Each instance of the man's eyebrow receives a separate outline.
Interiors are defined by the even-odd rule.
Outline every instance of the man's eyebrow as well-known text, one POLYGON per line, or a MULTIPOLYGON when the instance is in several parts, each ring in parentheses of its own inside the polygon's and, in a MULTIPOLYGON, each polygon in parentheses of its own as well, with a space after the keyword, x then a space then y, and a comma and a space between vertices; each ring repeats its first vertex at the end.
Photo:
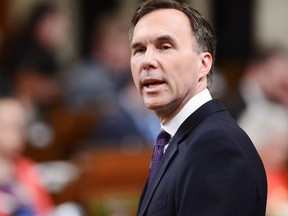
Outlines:
POLYGON ((156 41, 161 41, 166 42, 164 41, 170 42, 174 44, 176 44, 176 42, 174 38, 173 38, 169 35, 163 35, 158 37, 157 36, 156 41))
MULTIPOLYGON (((160 36, 155 38, 154 41, 157 42, 169 42, 173 44, 174 45, 176 45, 176 42, 174 38, 169 35, 162 35, 160 36)), ((131 43, 131 49, 134 49, 143 45, 143 43, 138 41, 131 43)))
POLYGON ((140 42, 133 42, 130 46, 131 49, 134 49, 142 45, 142 43, 140 42))

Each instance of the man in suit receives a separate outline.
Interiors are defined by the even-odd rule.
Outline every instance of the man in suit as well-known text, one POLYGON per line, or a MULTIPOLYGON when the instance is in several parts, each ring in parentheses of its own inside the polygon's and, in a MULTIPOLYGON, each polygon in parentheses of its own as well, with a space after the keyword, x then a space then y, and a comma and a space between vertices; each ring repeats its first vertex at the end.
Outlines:
MULTIPOLYGON (((130 32, 132 74, 135 84, 147 107, 155 112, 160 120, 162 129, 169 133, 171 138, 162 153, 162 157, 154 175, 154 158, 151 163, 150 175, 143 190, 137 213, 138 216, 150 215, 167 216, 265 216, 267 187, 265 171, 261 160, 251 141, 245 133, 234 121, 222 105, 211 97, 208 88, 210 82, 215 53, 216 42, 214 33, 208 22, 191 6, 171 0, 150 0, 140 4, 132 20, 132 26, 130 32)), ((152 157, 158 158, 159 152, 152 157)), ((159 151, 155 147, 154 152, 159 151)))

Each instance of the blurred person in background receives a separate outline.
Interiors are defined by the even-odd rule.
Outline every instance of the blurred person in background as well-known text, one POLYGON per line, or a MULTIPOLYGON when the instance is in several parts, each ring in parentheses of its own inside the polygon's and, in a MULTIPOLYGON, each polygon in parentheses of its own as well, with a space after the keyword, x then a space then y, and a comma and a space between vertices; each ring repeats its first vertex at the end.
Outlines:
POLYGON ((96 17, 94 21, 88 47, 89 47, 88 54, 81 59, 63 74, 63 82, 64 86, 63 91, 63 96, 64 102, 69 108, 73 109, 84 110, 88 108, 103 106, 102 111, 112 109, 110 105, 113 103, 117 94, 126 84, 129 78, 129 47, 127 39, 127 28, 126 23, 122 16, 118 12, 108 11, 101 15, 96 17))
POLYGON ((226 107, 233 117, 239 122, 244 111, 251 109, 260 109, 267 104, 274 103, 280 104, 288 109, 288 56, 287 49, 276 47, 272 47, 270 48, 260 48, 253 52, 247 62, 246 68, 237 88, 237 89, 226 96, 223 100, 226 107))
POLYGON ((9 80, 7 94, 19 98, 29 112, 30 119, 29 140, 31 144, 40 147, 47 145, 53 140, 53 131, 46 121, 46 116, 50 106, 57 100, 59 93, 59 84, 57 79, 57 75, 59 71, 59 66, 57 58, 57 49, 67 37, 69 24, 67 14, 65 13, 52 3, 43 1, 35 4, 32 9, 29 18, 23 27, 17 31, 14 31, 12 37, 7 46, 7 51, 4 59, 6 63, 5 70, 9 80), (38 138, 33 136, 38 133, 40 129, 43 139, 38 138))
POLYGON ((42 216, 49 215, 53 209, 53 205, 50 197, 44 186, 42 185, 42 181, 34 163, 29 159, 22 155, 22 152, 25 147, 25 131, 28 117, 25 109, 23 105, 19 100, 12 98, 1 98, 0 101, 0 216, 42 216))
POLYGON ((267 208, 267 216, 281 216, 288 215, 288 172, 287 168, 288 158, 288 109, 275 103, 274 104, 270 103, 258 109, 249 110, 249 112, 244 112, 239 123, 242 128, 248 133, 255 145, 263 161, 267 176, 268 185, 267 208))
POLYGON ((128 25, 123 15, 117 11, 111 10, 103 12, 99 17, 95 18, 93 29, 90 41, 90 48, 88 57, 85 57, 64 74, 62 78, 63 82, 62 90, 64 103, 68 108, 79 112, 87 110, 93 110, 98 117, 91 127, 91 131, 87 135, 86 140, 89 143, 101 143, 102 148, 111 144, 116 146, 132 142, 134 146, 142 146, 154 139, 155 133, 160 126, 154 113, 142 106, 143 102, 135 90, 131 85, 133 85, 130 74, 130 63, 129 65, 130 52, 128 40, 128 25), (140 121, 146 121, 150 124, 142 124, 137 117, 139 114, 144 118, 140 121))

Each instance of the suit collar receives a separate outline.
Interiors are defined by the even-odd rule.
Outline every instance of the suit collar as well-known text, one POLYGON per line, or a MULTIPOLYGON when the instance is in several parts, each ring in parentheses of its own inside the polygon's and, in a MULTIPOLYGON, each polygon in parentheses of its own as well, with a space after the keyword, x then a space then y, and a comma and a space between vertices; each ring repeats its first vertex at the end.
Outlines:
POLYGON ((181 142, 182 139, 185 138, 185 135, 192 130, 201 122, 206 118, 212 114, 217 112, 224 111, 226 110, 224 106, 216 99, 214 99, 209 101, 203 105, 197 110, 188 117, 182 124, 179 128, 175 135, 175 139, 179 141, 177 142, 181 142))
POLYGON ((154 176, 153 180, 150 182, 149 187, 145 186, 142 199, 141 200, 141 205, 138 216, 143 216, 150 202, 155 190, 156 189, 170 162, 178 150, 178 145, 188 133, 192 130, 202 121, 208 116, 215 112, 219 112, 225 110, 225 109, 217 100, 213 99, 202 106, 186 119, 180 127, 170 142, 169 146, 166 151, 162 159, 157 171, 154 176))

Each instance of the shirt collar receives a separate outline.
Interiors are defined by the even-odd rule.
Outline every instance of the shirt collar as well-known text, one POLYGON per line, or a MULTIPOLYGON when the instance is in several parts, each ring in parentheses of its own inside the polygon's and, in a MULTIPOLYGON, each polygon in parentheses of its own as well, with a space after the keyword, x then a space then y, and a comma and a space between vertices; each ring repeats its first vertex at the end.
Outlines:
POLYGON ((164 125, 161 125, 162 130, 163 129, 171 135, 171 137, 173 137, 180 126, 188 117, 200 107, 207 102, 212 99, 212 97, 208 89, 207 88, 205 89, 194 96, 187 102, 179 113, 164 125))

